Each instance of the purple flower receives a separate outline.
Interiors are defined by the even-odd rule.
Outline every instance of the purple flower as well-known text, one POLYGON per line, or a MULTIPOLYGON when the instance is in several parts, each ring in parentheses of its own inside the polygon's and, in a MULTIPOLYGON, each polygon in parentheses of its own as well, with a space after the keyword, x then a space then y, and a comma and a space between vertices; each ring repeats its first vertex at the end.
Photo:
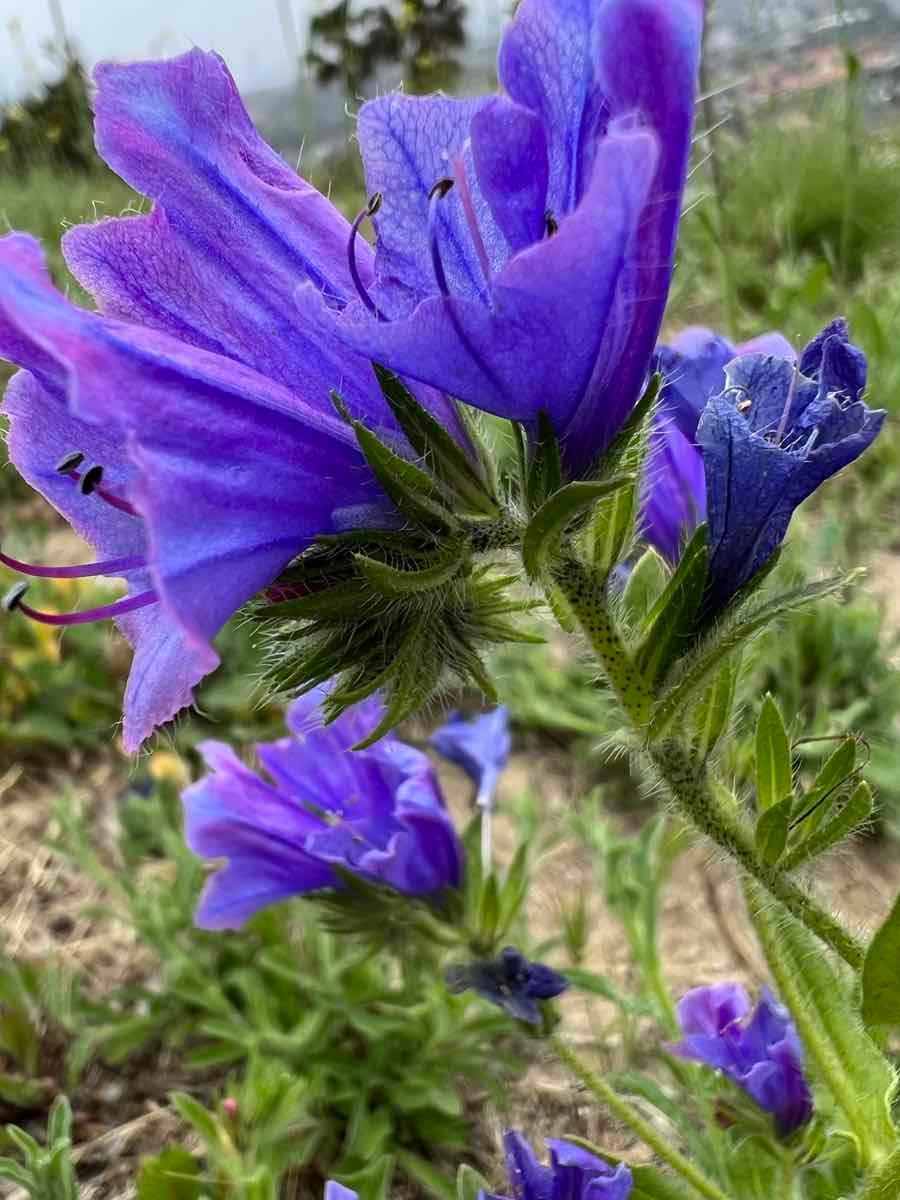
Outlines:
POLYGON ((472 989, 484 999, 502 1008, 515 1018, 536 1026, 542 1023, 541 1011, 537 1001, 552 999, 568 989, 569 983, 565 976, 540 963, 530 961, 514 947, 505 947, 495 959, 451 966, 447 971, 447 981, 452 991, 461 992, 472 989))
POLYGON ((669 288, 676 234, 690 146, 703 9, 701 0, 523 0, 499 47, 499 78, 505 94, 474 99, 418 98, 392 94, 362 106, 357 127, 370 190, 379 204, 374 278, 357 303, 336 314, 312 281, 299 295, 310 319, 389 367, 501 416, 533 424, 542 410, 550 415, 571 474, 588 470, 624 422, 646 382, 669 288))
POLYGON ((757 353, 738 358, 728 365, 726 390, 707 404, 698 426, 697 438, 704 460, 709 528, 710 580, 705 605, 708 612, 717 612, 762 568, 783 540, 794 510, 826 480, 860 456, 878 435, 886 415, 882 410, 871 411, 862 400, 867 374, 865 354, 850 342, 845 321, 832 322, 805 350, 796 366, 783 358, 757 353))
POLYGON ((746 991, 734 982, 693 989, 678 1003, 678 1018, 685 1038, 670 1050, 680 1057, 701 1062, 723 1073, 752 1098, 760 1108, 772 1114, 780 1137, 787 1137, 809 1121, 814 1113, 811 1093, 803 1071, 802 1052, 796 1029, 787 1009, 778 1002, 767 988, 763 988, 759 1002, 753 1012, 746 991))
POLYGON ((364 752, 350 749, 376 726, 383 715, 380 701, 371 698, 349 710, 327 727, 322 725, 320 706, 325 694, 321 689, 297 700, 286 713, 290 736, 256 747, 267 780, 244 765, 227 745, 209 741, 200 746, 211 773, 184 791, 186 840, 193 851, 206 859, 226 858, 228 862, 209 879, 197 912, 197 924, 210 929, 237 928, 259 909, 286 897, 342 886, 335 867, 406 894, 428 896, 461 885, 464 852, 443 803, 434 770, 427 756, 389 735, 364 752))
MULTIPOLYGON (((633 1188, 632 1173, 624 1163, 613 1165, 580 1147, 561 1139, 547 1139, 547 1145, 550 1151, 550 1166, 541 1166, 525 1138, 517 1131, 509 1131, 503 1139, 513 1200, 628 1200, 633 1188)), ((487 1195, 486 1200, 503 1200, 499 1197, 487 1195)))
POLYGON ((502 704, 490 712, 467 721, 460 713, 453 713, 444 725, 431 736, 430 743, 441 755, 465 771, 477 788, 476 804, 483 809, 491 809, 498 780, 507 763, 511 747, 509 727, 509 708, 502 704))
POLYGON ((706 489, 702 457, 696 443, 697 424, 708 401, 725 389, 725 366, 739 355, 760 352, 795 361, 796 356, 789 342, 779 333, 768 333, 737 346, 707 328, 691 326, 657 350, 655 369, 664 375, 664 384, 644 476, 642 500, 643 536, 674 566, 685 543, 699 523, 706 519, 706 489))
MULTIPOLYGON (((97 148, 113 169, 155 204, 149 214, 112 219, 68 231, 63 247, 70 269, 95 298, 102 316, 74 307, 52 287, 35 240, 17 233, 0 239, 0 355, 25 368, 7 389, 10 456, 20 471, 94 548, 100 561, 77 569, 30 566, 5 556, 6 565, 30 575, 109 574, 127 580, 129 596, 108 608, 56 618, 44 616, 13 593, 10 602, 32 617, 62 624, 115 616, 136 650, 125 702, 125 745, 132 749, 191 700, 194 685, 218 664, 210 640, 237 609, 268 583, 320 533, 391 524, 397 516, 368 469, 351 432, 332 412, 329 391, 338 387, 353 414, 375 429, 396 429, 368 362, 305 324, 292 299, 305 280, 338 312, 374 277, 374 253, 363 243, 347 262, 353 229, 327 200, 296 175, 257 135, 220 58, 194 51, 172 61, 97 68, 97 148)), ((464 438, 451 404, 423 388, 418 396, 462 442, 464 438)))

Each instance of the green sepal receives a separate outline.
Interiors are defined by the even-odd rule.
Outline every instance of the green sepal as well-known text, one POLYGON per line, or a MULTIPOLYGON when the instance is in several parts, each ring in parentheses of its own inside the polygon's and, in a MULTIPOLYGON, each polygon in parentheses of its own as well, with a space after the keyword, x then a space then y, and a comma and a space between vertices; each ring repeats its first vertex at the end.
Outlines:
POLYGON ((755 738, 756 793, 758 809, 762 813, 783 801, 793 796, 793 779, 791 747, 781 714, 774 697, 767 693, 763 701, 757 723, 755 738))
POLYGON ((733 619, 731 623, 709 634, 684 662, 680 672, 659 700, 650 720, 647 737, 652 741, 662 737, 672 724, 688 707, 692 698, 697 695, 714 673, 728 658, 762 630, 781 618, 820 600, 841 594, 856 577, 856 572, 799 588, 780 595, 733 619))
POLYGON ((787 845, 793 801, 793 797, 789 796, 772 804, 763 811, 757 820, 754 836, 757 849, 764 863, 770 867, 776 865, 784 853, 787 845))
POLYGON ((362 573, 378 592, 391 597, 406 597, 447 585, 463 568, 468 558, 467 544, 450 542, 429 564, 417 569, 402 569, 361 554, 354 555, 355 561, 362 573))
POLYGON ((534 512, 551 496, 560 488, 562 479, 561 455, 557 436, 547 413, 541 410, 537 419, 537 434, 527 466, 526 477, 526 497, 529 511, 534 512))
POLYGON ((870 787, 865 781, 861 781, 841 810, 821 828, 811 833, 788 854, 782 865, 784 870, 792 870, 803 863, 825 852, 863 826, 870 820, 874 809, 874 800, 870 787))
POLYGON ((670 568, 655 548, 649 547, 641 556, 631 569, 619 602, 619 614, 623 623, 630 629, 639 630, 654 607, 672 575, 670 568))
POLYGON ((871 940, 865 958, 862 975, 862 996, 861 1007, 862 1017, 867 1025, 900 1025, 900 894, 890 912, 871 940))
MULTIPOLYGON (((637 510, 638 482, 619 491, 612 500, 595 514, 590 526, 588 552, 596 569, 605 578, 622 559, 633 538, 637 510)), ((648 447, 652 420, 662 383, 662 376, 657 373, 650 380, 643 394, 623 427, 598 464, 597 477, 602 479, 616 474, 633 474, 636 481, 641 478, 648 447)))
POLYGON ((897 1144, 897 1132, 891 1119, 891 1104, 896 1088, 895 1072, 864 1029, 853 996, 854 977, 824 954, 817 938, 754 880, 745 881, 749 911, 777 987, 779 998, 789 1009, 807 1054, 811 1057, 838 1104, 859 1147, 863 1166, 871 1166, 893 1152, 897 1144))
POLYGON ((694 738, 693 747, 695 758, 700 762, 705 762, 714 751, 729 725, 739 672, 739 656, 735 655, 724 663, 712 683, 703 694, 693 713, 694 738))
POLYGON ((646 619, 646 632, 635 652, 636 667, 645 677, 654 681, 664 678, 673 661, 689 646, 697 614, 704 594, 708 572, 707 527, 702 523, 694 533, 684 550, 674 573, 646 619))
POLYGON ((900 1146, 876 1169, 869 1173, 858 1196, 858 1200, 896 1200, 900 1193, 900 1146))
POLYGON ((351 425, 361 449, 374 475, 388 496, 405 516, 415 524, 431 530, 435 525, 452 530, 458 528, 458 524, 435 480, 428 474, 392 450, 361 422, 353 420, 351 425))
POLYGON ((447 431, 412 395, 394 373, 377 364, 372 364, 383 394, 414 450, 420 455, 428 471, 445 485, 452 495, 475 511, 495 516, 498 511, 497 503, 486 488, 485 483, 463 449, 447 431))
POLYGON ((622 475, 599 481, 574 482, 554 492, 541 506, 528 524, 522 542, 522 559, 529 577, 533 579, 538 578, 547 559, 556 547, 565 528, 586 508, 633 483, 633 477, 622 475))

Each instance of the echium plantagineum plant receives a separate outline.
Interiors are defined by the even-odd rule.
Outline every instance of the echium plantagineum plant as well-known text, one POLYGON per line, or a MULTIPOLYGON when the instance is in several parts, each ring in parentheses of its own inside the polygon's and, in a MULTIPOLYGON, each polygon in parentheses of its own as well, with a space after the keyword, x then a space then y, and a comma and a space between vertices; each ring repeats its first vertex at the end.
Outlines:
POLYGON ((546 1169, 513 1134, 507 1145, 516 1200, 640 1195, 886 1197, 900 1192, 900 1136, 890 1109, 895 1072, 870 1030, 900 1021, 896 968, 900 905, 867 947, 813 896, 796 872, 868 819, 873 805, 850 737, 803 792, 794 779, 792 745, 774 700, 764 702, 757 731, 755 806, 716 776, 716 746, 729 733, 741 647, 781 615, 841 592, 843 577, 776 595, 777 556, 796 507, 869 448, 885 418, 866 403, 866 358, 838 319, 799 354, 778 334, 738 347, 696 329, 659 347, 690 153, 703 17, 702 0, 522 0, 500 43, 498 93, 474 98, 383 96, 361 107, 357 126, 369 193, 351 223, 259 139, 221 59, 197 50, 171 61, 97 68, 96 143, 107 163, 153 203, 150 212, 69 230, 62 246, 71 270, 96 300, 97 312, 77 308, 52 286, 35 240, 17 232, 0 239, 0 353, 23 368, 7 388, 10 458, 97 552, 97 561, 74 567, 35 566, 3 551, 0 562, 26 577, 122 577, 128 594, 105 609, 58 615, 33 606, 16 583, 4 605, 53 626, 114 617, 136 650, 125 699, 124 743, 133 750, 190 701, 197 683, 218 664, 213 637, 242 608, 263 628, 269 688, 292 699, 287 740, 258 748, 263 777, 220 743, 203 748, 211 773, 185 793, 188 839, 201 856, 227 860, 207 886, 198 919, 215 928, 240 924, 259 906, 302 893, 324 902, 354 937, 402 928, 447 950, 447 986, 476 993, 543 1034, 583 1083, 656 1154, 657 1164, 629 1169, 588 1145, 556 1140, 546 1169), (724 1094, 705 1135, 649 1120, 616 1082, 592 1071, 558 1031, 550 1001, 567 987, 558 971, 501 942, 523 903, 525 871, 518 859, 498 884, 489 832, 493 788, 508 752, 502 712, 475 730, 453 721, 434 745, 468 772, 479 790, 481 853, 463 853, 426 757, 392 731, 428 704, 451 674, 493 696, 485 646, 535 637, 526 613, 544 601, 567 629, 581 629, 619 706, 628 741, 666 788, 676 811, 734 863, 774 981, 755 1012, 733 984, 690 995, 679 1009, 685 1036, 667 1060, 686 1097, 724 1094), (480 411, 511 422, 516 463, 497 464, 483 435, 480 411), (760 1147, 750 1172, 741 1146, 760 1147))

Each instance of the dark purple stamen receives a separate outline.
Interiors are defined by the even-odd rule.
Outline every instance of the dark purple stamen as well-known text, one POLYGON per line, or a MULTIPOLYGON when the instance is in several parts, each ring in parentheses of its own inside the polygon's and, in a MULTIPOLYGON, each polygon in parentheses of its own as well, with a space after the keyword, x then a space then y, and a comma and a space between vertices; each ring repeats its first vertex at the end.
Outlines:
POLYGON ((62 474, 68 474, 73 471, 82 464, 85 458, 85 454, 79 451, 74 451, 63 457, 57 464, 55 470, 62 474))
POLYGON ((548 209, 545 213, 544 218, 545 228, 547 236, 551 237, 558 233, 559 229, 559 223, 552 210, 548 209))
POLYGON ((0 607, 7 611, 20 611, 27 617, 39 623, 54 626, 67 626, 90 623, 120 616, 147 606, 158 601, 156 591, 148 590, 106 605, 83 611, 65 614, 48 613, 35 609, 23 601, 28 585, 24 583, 18 583, 9 591, 0 603, 0 607))
POLYGON ((351 275, 358 294, 366 308, 381 322, 385 319, 370 295, 359 273, 356 255, 356 242, 361 227, 365 220, 369 219, 376 215, 382 206, 383 196, 381 192, 375 192, 369 199, 367 204, 359 213, 352 224, 350 237, 348 245, 348 262, 351 275))
POLYGON ((79 489, 83 495, 88 496, 92 494, 99 486, 103 478, 103 468, 99 465, 93 465, 85 472, 80 476, 79 489))
POLYGON ((438 202, 447 196, 454 186, 454 180, 450 178, 445 178, 440 180, 434 185, 429 194, 428 230, 432 262, 438 288, 445 297, 449 297, 450 293, 438 245, 437 228, 437 222, 438 202))
POLYGON ((61 460, 55 469, 60 473, 66 475, 79 485, 79 490, 85 495, 95 495, 109 505, 135 518, 140 515, 130 503, 107 488, 100 486, 103 476, 103 466, 95 465, 82 475, 76 468, 85 459, 83 454, 76 452, 61 460))
POLYGON ((146 558, 139 556, 125 557, 92 563, 67 566, 41 566, 24 562, 6 554, 0 550, 0 563, 12 570, 32 577, 65 579, 66 578, 88 578, 98 576, 120 576, 147 566, 146 558))

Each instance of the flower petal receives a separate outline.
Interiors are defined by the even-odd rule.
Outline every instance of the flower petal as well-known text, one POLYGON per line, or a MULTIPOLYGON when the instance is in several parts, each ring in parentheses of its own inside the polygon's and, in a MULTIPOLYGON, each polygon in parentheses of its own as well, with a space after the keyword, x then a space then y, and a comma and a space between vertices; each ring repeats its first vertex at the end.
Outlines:
POLYGON ((540 240, 545 232, 549 170, 546 138, 541 123, 534 113, 502 96, 492 99, 474 115, 471 125, 472 154, 479 187, 511 251, 515 253, 540 240))

